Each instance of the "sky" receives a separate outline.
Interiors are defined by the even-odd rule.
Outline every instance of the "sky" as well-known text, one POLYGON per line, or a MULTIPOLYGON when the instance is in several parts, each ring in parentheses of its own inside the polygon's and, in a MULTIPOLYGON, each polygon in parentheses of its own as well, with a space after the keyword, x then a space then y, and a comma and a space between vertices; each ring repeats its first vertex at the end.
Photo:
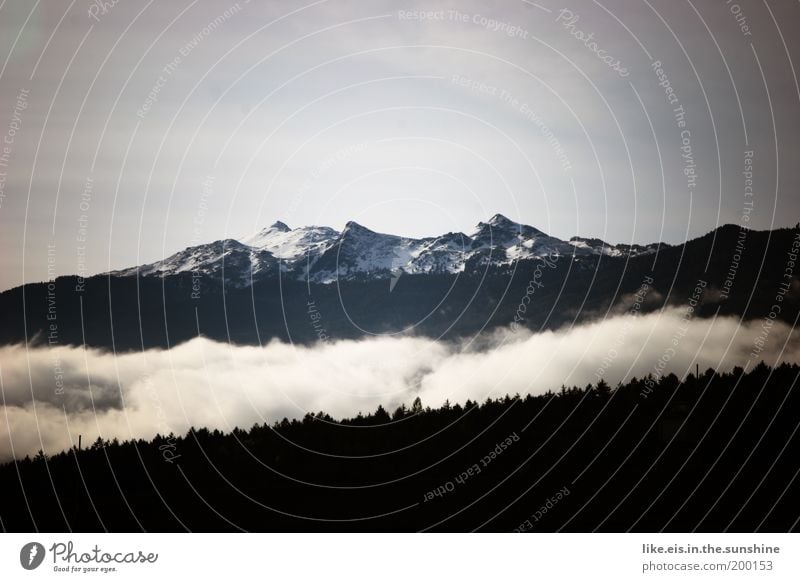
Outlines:
POLYGON ((759 229, 792 226, 799 221, 800 90, 793 64, 800 62, 800 41, 790 25, 800 22, 798 2, 654 0, 556 3, 552 0, 453 1, 347 0, 240 2, 195 0, 3 1, 0 10, 0 290, 65 274, 92 274, 158 260, 188 246, 230 237, 243 238, 279 219, 293 227, 314 224, 341 228, 350 219, 381 232, 421 237, 470 230, 497 212, 558 237, 595 236, 614 243, 682 242, 730 222, 759 229))

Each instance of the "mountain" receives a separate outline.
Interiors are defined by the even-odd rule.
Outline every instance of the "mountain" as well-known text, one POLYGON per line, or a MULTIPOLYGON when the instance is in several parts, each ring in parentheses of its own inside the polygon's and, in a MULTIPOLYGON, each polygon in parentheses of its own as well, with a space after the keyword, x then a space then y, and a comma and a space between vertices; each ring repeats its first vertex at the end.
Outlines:
POLYGON ((420 239, 378 233, 350 221, 341 232, 323 227, 294 228, 279 222, 241 241, 229 239, 189 248, 155 263, 86 278, 59 277, 52 283, 33 283, 0 293, 0 343, 55 344, 85 345, 118 351, 172 346, 200 335, 236 344, 261 345, 274 339, 305 344, 388 334, 410 334, 455 341, 494 329, 553 330, 627 311, 645 281, 650 288, 638 311, 643 314, 671 306, 685 308, 702 282, 702 298, 693 306, 692 317, 732 316, 744 320, 778 319, 791 325, 800 314, 800 278, 795 270, 786 278, 787 259, 800 238, 798 229, 755 231, 728 224, 680 245, 610 245, 600 240, 575 238, 566 242, 498 215, 467 234, 455 233, 420 239), (772 314, 779 294, 781 310, 772 314))
POLYGON ((631 245, 624 244, 612 245, 596 238, 586 238, 575 236, 570 238, 569 243, 577 249, 588 250, 593 253, 616 257, 629 256, 638 256, 651 253, 655 253, 660 247, 665 246, 665 243, 656 243, 645 245, 639 245, 635 244, 631 245))
POLYGON ((280 221, 240 241, 228 239, 188 248, 157 262, 109 273, 114 276, 166 277, 188 272, 203 276, 224 277, 226 284, 242 287, 280 272, 290 279, 325 284, 343 280, 389 279, 395 274, 449 274, 462 273, 469 269, 506 268, 518 261, 548 256, 637 256, 654 253, 658 245, 610 245, 598 239, 573 238, 565 242, 530 226, 515 222, 498 213, 486 222, 480 222, 470 235, 451 232, 440 236, 417 239, 375 232, 353 221, 347 223, 341 232, 329 227, 309 226, 292 229, 280 221))
POLYGON ((222 278, 240 286, 249 284, 251 275, 265 275, 275 273, 279 260, 268 250, 255 248, 232 239, 226 239, 206 244, 190 247, 158 262, 111 272, 108 275, 121 277, 136 276, 149 277, 153 276, 166 277, 186 273, 191 273, 197 276, 222 278))

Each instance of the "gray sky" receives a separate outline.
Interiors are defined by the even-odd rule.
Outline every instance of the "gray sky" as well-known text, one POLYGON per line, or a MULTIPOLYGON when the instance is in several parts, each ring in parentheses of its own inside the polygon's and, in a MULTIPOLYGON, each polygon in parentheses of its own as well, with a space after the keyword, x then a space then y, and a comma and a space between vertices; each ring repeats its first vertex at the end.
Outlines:
POLYGON ((707 232, 720 223, 741 223, 745 207, 751 227, 790 226, 800 220, 798 147, 800 143, 800 94, 791 62, 800 63, 800 49, 791 25, 800 22, 798 2, 655 1, 555 2, 497 1, 319 1, 314 3, 183 0, 105 3, 5 0, 0 13, 0 290, 59 274, 99 272, 156 260, 187 246, 227 237, 241 238, 279 219, 291 225, 321 224, 340 228, 351 219, 379 231, 418 236, 465 230, 499 212, 559 237, 596 236, 612 242, 678 242, 707 232), (752 196, 745 196, 745 151, 752 151, 752 196), (686 112, 679 128, 676 107, 686 112), (668 103, 666 80, 675 96, 668 103))

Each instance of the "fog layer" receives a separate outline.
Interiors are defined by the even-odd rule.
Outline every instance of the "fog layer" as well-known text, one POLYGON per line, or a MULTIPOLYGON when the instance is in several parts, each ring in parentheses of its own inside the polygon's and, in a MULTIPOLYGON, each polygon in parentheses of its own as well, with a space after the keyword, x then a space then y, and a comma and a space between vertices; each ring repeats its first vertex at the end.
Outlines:
POLYGON ((689 319, 683 311, 677 309, 641 316, 623 315, 574 328, 539 333, 505 330, 473 343, 447 344, 416 337, 329 341, 310 347, 275 342, 263 347, 234 346, 198 338, 169 350, 117 354, 76 347, 36 348, 9 346, 0 348, 0 460, 33 454, 40 448, 52 453, 76 445, 79 433, 86 444, 101 436, 105 439, 152 438, 155 434, 184 433, 191 426, 225 430, 323 411, 338 419, 382 406, 390 410, 419 396, 425 406, 437 407, 447 400, 453 403, 512 394, 538 394, 568 386, 595 383, 602 378, 611 385, 634 376, 676 374, 682 378, 696 366, 726 371, 736 366, 752 366, 763 359, 769 364, 800 361, 800 340, 795 330, 779 322, 739 322, 733 318, 689 319))

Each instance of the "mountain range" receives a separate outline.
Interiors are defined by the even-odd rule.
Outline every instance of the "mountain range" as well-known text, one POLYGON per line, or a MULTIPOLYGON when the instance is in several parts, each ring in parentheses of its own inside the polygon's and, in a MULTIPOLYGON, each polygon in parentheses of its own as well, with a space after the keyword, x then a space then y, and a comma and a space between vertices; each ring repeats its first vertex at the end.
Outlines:
POLYGON ((743 320, 776 319, 792 324, 800 314, 800 279, 795 271, 785 275, 791 251, 796 253, 800 232, 797 228, 757 231, 727 224, 682 244, 610 245, 598 239, 573 237, 566 242, 497 214, 469 234, 455 233, 420 239, 377 233, 350 221, 341 232, 327 227, 290 228, 280 221, 240 241, 227 239, 188 248, 157 262, 85 278, 62 276, 52 282, 32 283, 0 293, 0 344, 83 345, 119 351, 169 347, 199 336, 237 344, 260 345, 275 340, 307 344, 386 335, 411 334, 455 342, 495 329, 543 331, 576 325, 628 311, 646 281, 647 294, 639 303, 639 314, 695 302, 690 317, 732 316, 743 320), (780 310, 773 309, 780 294, 780 310))
POLYGON ((384 279, 404 274, 420 275, 464 273, 481 269, 508 267, 519 261, 548 256, 592 257, 602 255, 613 257, 638 256, 655 253, 660 245, 611 245, 599 239, 574 237, 567 241, 550 236, 531 226, 515 222, 497 213, 488 221, 479 223, 471 234, 451 232, 439 236, 417 239, 375 232, 350 220, 341 232, 329 227, 311 226, 292 229, 280 220, 243 240, 227 239, 187 248, 160 261, 109 273, 114 276, 154 276, 165 277, 190 272, 200 276, 223 278, 228 285, 244 286, 279 273, 291 279, 327 284, 342 280, 384 279))

